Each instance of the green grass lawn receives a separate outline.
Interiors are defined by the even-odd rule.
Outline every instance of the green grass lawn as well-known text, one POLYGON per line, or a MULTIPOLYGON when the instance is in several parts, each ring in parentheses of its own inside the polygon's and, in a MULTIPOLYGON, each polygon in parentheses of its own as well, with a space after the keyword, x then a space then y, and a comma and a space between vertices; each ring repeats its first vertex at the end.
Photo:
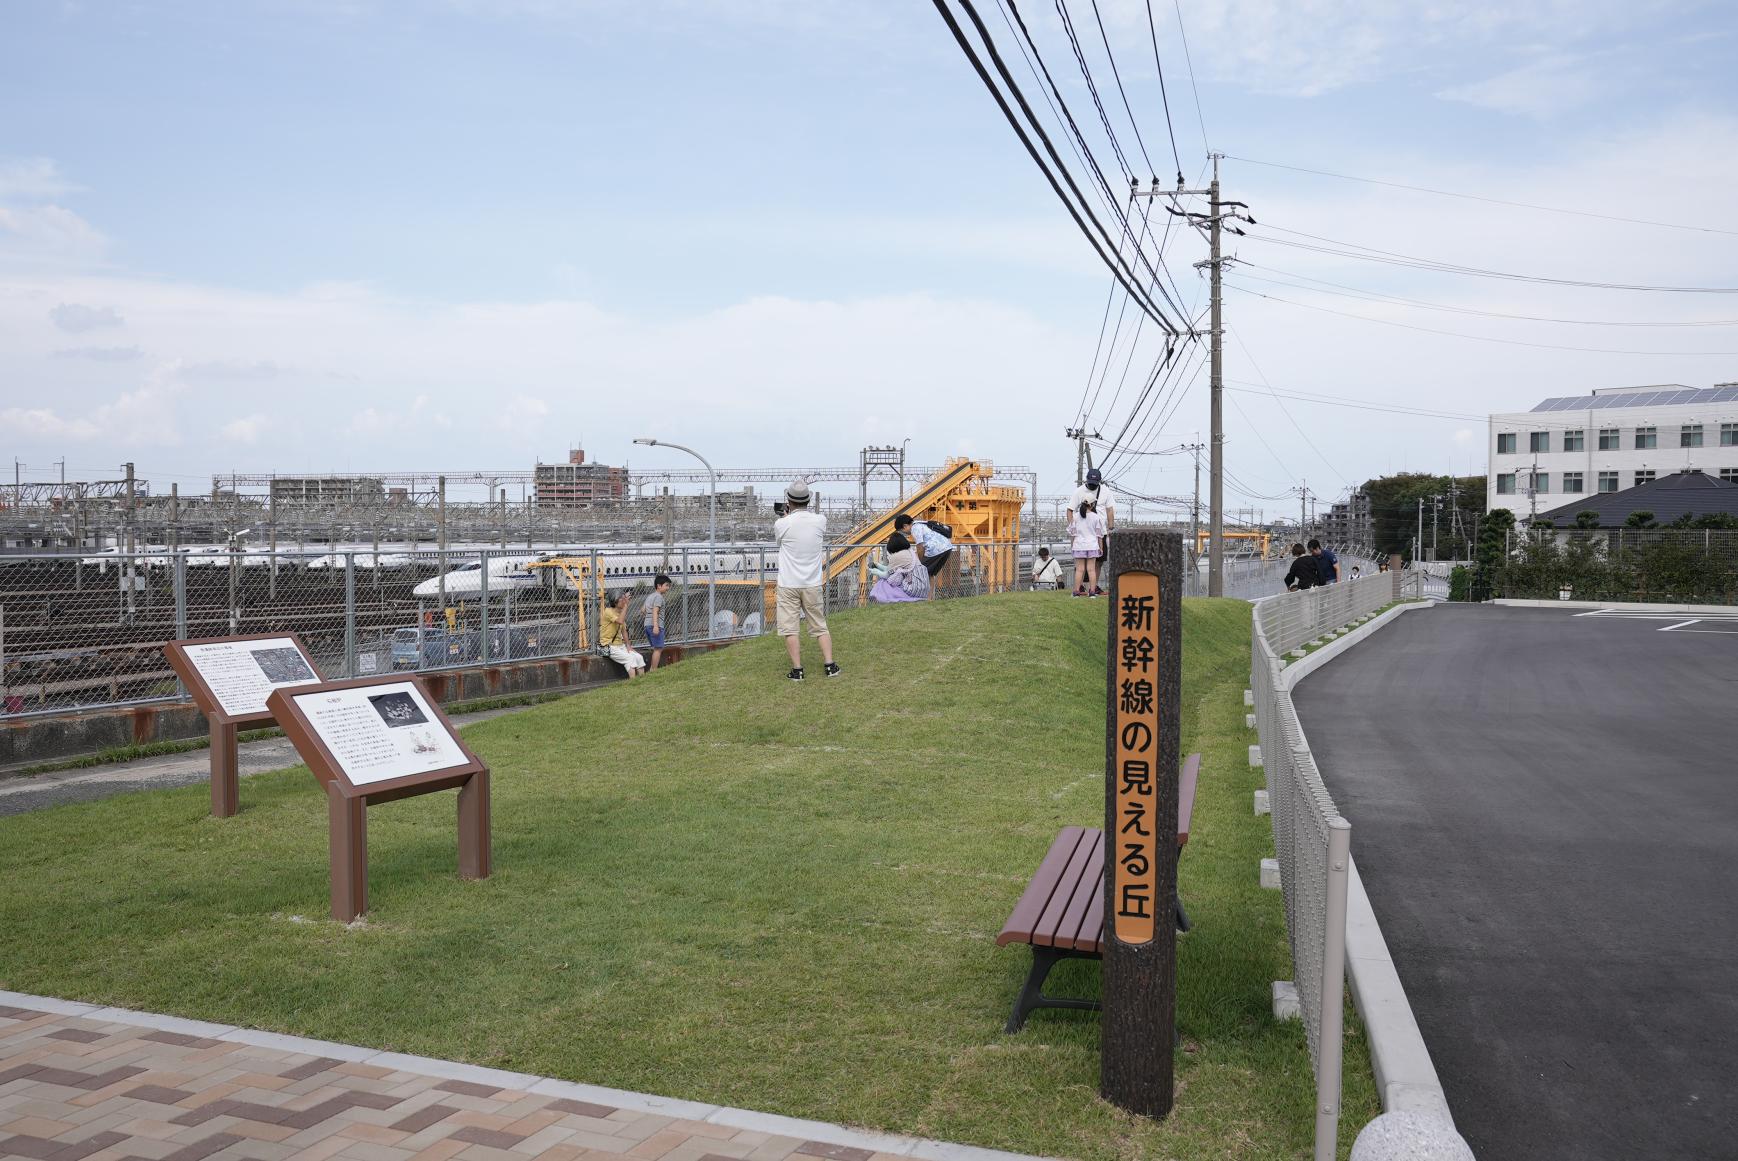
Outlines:
MULTIPOLYGON (((1314 1089, 1300 1025, 1276 1026, 1269 1014, 1269 981, 1290 977, 1279 894, 1258 889, 1257 859, 1271 852, 1267 819, 1252 816, 1244 709, 1250 612, 1241 601, 1185 601, 1183 744, 1206 758, 1180 883, 1196 929, 1181 938, 1176 1112, 1162 1124, 1126 1116, 1097 1099, 1098 1016, 1039 1011, 1017 1037, 1000 1032, 1030 959, 1025 947, 995 948, 993 939, 1059 826, 1102 823, 1105 602, 1021 594, 840 613, 833 626, 845 677, 789 684, 778 640, 751 640, 648 677, 475 725, 465 736, 492 768, 495 875, 480 884, 457 881, 453 793, 393 803, 370 811, 370 913, 351 929, 327 920, 326 803, 304 767, 245 779, 238 818, 209 819, 205 787, 145 793, 12 818, 0 824, 0 986, 1032 1153, 1095 1159, 1307 1157, 1314 1089)), ((1363 1042, 1349 1021, 1343 1146, 1378 1109, 1363 1042)), ((1079 961, 1053 972, 1051 990, 1097 993, 1097 964, 1079 961)))

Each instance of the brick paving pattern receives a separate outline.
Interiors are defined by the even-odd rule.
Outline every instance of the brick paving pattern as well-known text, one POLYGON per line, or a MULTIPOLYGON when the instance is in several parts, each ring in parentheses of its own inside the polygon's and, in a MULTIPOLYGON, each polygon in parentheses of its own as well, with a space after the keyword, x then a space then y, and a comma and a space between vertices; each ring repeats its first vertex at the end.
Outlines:
POLYGON ((198 1161, 236 1158, 377 1161, 512 1161, 622 1158, 626 1161, 796 1161, 899 1161, 896 1155, 522 1091, 78 1016, 59 1015, 0 1005, 0 1157, 53 1161, 198 1161))

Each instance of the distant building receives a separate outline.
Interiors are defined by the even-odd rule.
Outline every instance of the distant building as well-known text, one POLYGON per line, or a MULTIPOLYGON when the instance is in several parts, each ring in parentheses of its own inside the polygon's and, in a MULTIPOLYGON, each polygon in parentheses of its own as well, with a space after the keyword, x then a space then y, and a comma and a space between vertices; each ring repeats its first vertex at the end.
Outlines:
POLYGON ((1728 482, 1738 481, 1738 382, 1698 389, 1672 384, 1595 390, 1591 395, 1547 399, 1528 412, 1492 414, 1489 419, 1487 507, 1511 509, 1519 518, 1574 504, 1577 495, 1620 492, 1681 471, 1700 471, 1728 482))
POLYGON ((588 507, 600 501, 619 501, 627 495, 628 473, 625 468, 586 462, 584 449, 570 449, 567 463, 560 464, 537 463, 534 476, 535 500, 538 508, 567 508, 588 507))
POLYGON ((1346 501, 1335 502, 1320 520, 1320 538, 1331 547, 1369 547, 1375 541, 1370 497, 1360 489, 1351 493, 1346 501))
POLYGON ((275 504, 344 504, 378 502, 385 498, 384 484, 379 478, 320 475, 304 477, 272 477, 270 483, 270 497, 275 504))

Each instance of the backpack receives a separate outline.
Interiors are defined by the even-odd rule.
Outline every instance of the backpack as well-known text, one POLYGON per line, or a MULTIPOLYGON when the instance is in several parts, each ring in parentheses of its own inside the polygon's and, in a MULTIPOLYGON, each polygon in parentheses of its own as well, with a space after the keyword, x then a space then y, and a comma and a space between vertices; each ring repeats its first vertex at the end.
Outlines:
POLYGON ((936 520, 929 520, 925 522, 929 528, 951 542, 954 536, 954 531, 950 525, 936 520))

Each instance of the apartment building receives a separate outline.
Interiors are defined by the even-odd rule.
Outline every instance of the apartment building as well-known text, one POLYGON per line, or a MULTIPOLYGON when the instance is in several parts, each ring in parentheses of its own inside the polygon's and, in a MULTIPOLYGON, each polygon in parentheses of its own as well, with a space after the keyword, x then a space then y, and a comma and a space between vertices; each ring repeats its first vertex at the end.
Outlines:
POLYGON ((568 463, 554 464, 536 463, 534 474, 535 500, 538 508, 571 508, 588 507, 602 501, 619 501, 626 495, 628 484, 628 471, 621 467, 587 462, 584 450, 580 448, 570 449, 568 463))
POLYGON ((1701 389, 1675 384, 1600 389, 1584 396, 1548 398, 1527 412, 1491 414, 1488 426, 1487 506, 1509 508, 1519 519, 1570 504, 1578 494, 1617 492, 1682 471, 1700 471, 1729 482, 1738 482, 1738 381, 1701 389))

